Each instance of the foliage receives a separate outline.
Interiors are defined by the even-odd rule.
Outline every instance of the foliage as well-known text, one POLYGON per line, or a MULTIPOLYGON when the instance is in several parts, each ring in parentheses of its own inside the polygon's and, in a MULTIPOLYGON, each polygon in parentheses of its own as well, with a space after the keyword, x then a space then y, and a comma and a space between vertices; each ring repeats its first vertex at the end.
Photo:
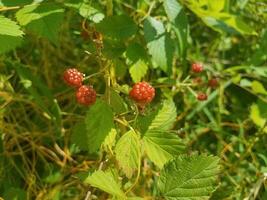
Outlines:
POLYGON ((137 0, 122 1, 108 0, 99 1, 85 0, 0 0, 0 184, 0 197, 6 200, 25 199, 49 200, 102 199, 127 200, 157 199, 176 200, 231 199, 262 200, 267 199, 266 177, 267 171, 267 129, 266 125, 267 109, 267 32, 266 28, 267 18, 265 1, 247 0, 137 0), (97 100, 95 104, 88 107, 77 104, 75 100, 75 89, 67 87, 62 78, 63 72, 70 67, 74 67, 86 75, 83 83, 93 85, 97 93, 97 100), (147 80, 156 90, 156 98, 144 108, 140 108, 128 95, 132 84, 147 80), (203 72, 196 74, 189 69, 193 62, 203 63, 204 68, 203 72), (195 96, 200 92, 207 94, 209 99, 199 102, 195 96), (208 86, 208 81, 215 77, 220 84, 213 88, 208 86))

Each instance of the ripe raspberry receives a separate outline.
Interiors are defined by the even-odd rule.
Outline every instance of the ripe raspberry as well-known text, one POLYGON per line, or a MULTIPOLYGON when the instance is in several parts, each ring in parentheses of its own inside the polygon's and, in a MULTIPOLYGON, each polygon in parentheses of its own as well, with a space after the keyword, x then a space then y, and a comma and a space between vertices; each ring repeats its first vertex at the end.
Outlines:
POLYGON ((204 68, 202 64, 200 63, 193 63, 191 67, 191 68, 194 73, 198 73, 202 72, 204 68))
POLYGON ((197 99, 200 101, 204 101, 208 99, 206 98, 208 98, 206 94, 202 92, 201 92, 197 94, 197 99))
POLYGON ((77 102, 83 105, 89 106, 90 105, 94 104, 96 100, 96 92, 93 88, 92 86, 83 85, 77 89, 76 94, 76 98, 77 102))
POLYGON ((66 70, 65 71, 63 75, 63 77, 65 81, 68 85, 76 87, 80 87, 82 84, 83 79, 84 75, 84 74, 78 71, 78 70, 74 68, 70 68, 66 70))
POLYGON ((155 95, 155 90, 149 83, 145 82, 140 82, 135 84, 129 94, 132 99, 141 106, 141 105, 145 105, 151 102, 153 99, 155 95))
POLYGON ((212 88, 216 88, 219 84, 218 79, 217 78, 213 78, 209 80, 208 85, 208 86, 212 88))

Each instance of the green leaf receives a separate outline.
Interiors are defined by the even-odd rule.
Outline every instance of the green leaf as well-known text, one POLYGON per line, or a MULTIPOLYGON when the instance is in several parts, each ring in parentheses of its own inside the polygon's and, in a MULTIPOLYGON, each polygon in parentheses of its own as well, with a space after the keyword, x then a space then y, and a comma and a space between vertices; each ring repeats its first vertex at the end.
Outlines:
MULTIPOLYGON (((248 64, 254 66, 260 66, 264 64, 267 59, 267 29, 264 29, 261 34, 261 38, 259 40, 259 47, 252 55, 250 59, 249 57, 249 61, 248 64)), ((265 71, 264 73, 266 77, 266 66, 264 70, 263 67, 254 67, 256 72, 259 71, 265 71)))
POLYGON ((146 40, 149 53, 152 57, 152 61, 153 63, 156 67, 160 67, 163 71, 169 74, 171 73, 172 69, 172 63, 174 51, 173 42, 170 37, 168 33, 165 30, 163 23, 151 17, 149 17, 145 20, 144 25, 144 32, 145 40, 146 40))
POLYGON ((159 110, 154 110, 145 115, 138 115, 136 123, 136 127, 137 126, 139 131, 141 134, 142 137, 147 131, 150 125, 155 117, 158 113, 159 110))
POLYGON ((113 89, 112 88, 108 88, 106 92, 105 98, 110 102, 110 105, 112 109, 115 113, 120 114, 128 111, 127 106, 124 101, 122 97, 120 96, 118 92, 117 92, 113 89))
POLYGON ((163 5, 167 15, 170 20, 171 21, 175 21, 176 18, 182 10, 182 6, 176 1, 178 0, 165 0, 163 5))
POLYGON ((186 55, 187 43, 188 30, 189 30, 188 26, 188 22, 187 17, 182 6, 176 1, 178 0, 165 0, 164 3, 164 5, 165 11, 170 21, 171 21, 172 27, 175 33, 176 37, 178 41, 178 45, 179 55, 184 59, 186 55))
POLYGON ((101 10, 91 3, 87 1, 87 2, 80 0, 69 0, 63 4, 65 5, 65 6, 76 9, 82 17, 83 17, 94 22, 95 23, 99 23, 105 16, 103 12, 101 10))
POLYGON ((81 3, 83 4, 79 7, 79 11, 80 15, 94 22, 95 23, 99 23, 103 18, 104 20, 105 15, 98 9, 95 8, 91 5, 85 3, 81 3))
POLYGON ((162 168, 164 164, 168 162, 171 159, 178 155, 185 150, 185 147, 178 136, 173 133, 156 131, 157 130, 151 130, 145 134, 143 138, 145 150, 150 160, 154 162, 159 168, 162 168))
POLYGON ((124 198, 126 198, 125 194, 123 192, 120 187, 120 185, 115 179, 112 173, 112 172, 109 171, 105 172, 101 170, 95 172, 85 180, 85 183, 88 183, 94 187, 98 188, 112 195, 124 198))
POLYGON ((90 145, 90 141, 88 137, 87 131, 86 130, 86 126, 84 122, 81 122, 77 124, 73 127, 73 129, 71 137, 71 142, 77 145, 80 149, 85 151, 89 151, 90 145))
POLYGON ((16 22, 13 21, 1 15, 0 16, 0 22, 1 26, 0 31, 0 54, 11 50, 15 48, 21 44, 23 36, 24 33, 20 30, 20 26, 17 25, 16 22))
POLYGON ((130 178, 135 170, 139 167, 140 159, 141 155, 140 150, 140 142, 138 137, 136 133, 132 130, 130 130, 121 137, 117 144, 115 148, 116 158, 118 161, 120 166, 123 170, 127 177, 130 178))
POLYGON ((129 45, 126 52, 127 63, 130 67, 129 72, 134 82, 140 82, 142 78, 146 75, 148 68, 148 67, 145 61, 146 61, 146 57, 147 58, 145 50, 140 44, 136 43, 133 43, 129 45))
POLYGON ((142 78, 146 75, 148 68, 147 64, 142 60, 139 60, 133 64, 132 65, 129 70, 131 76, 134 82, 140 82, 142 78))
POLYGON ((180 156, 166 164, 160 173, 158 185, 159 190, 164 198, 167 200, 208 200, 210 195, 215 189, 216 178, 219 171, 218 158, 213 156, 199 155, 194 155, 190 156, 184 155, 180 156))
POLYGON ((215 24, 207 19, 211 19, 209 16, 203 17, 203 21, 217 30, 219 29, 224 31, 225 32, 233 33, 232 29, 233 29, 241 34, 248 35, 257 35, 253 28, 252 28, 245 22, 239 17, 228 13, 218 13, 213 16, 215 24))
POLYGON ((111 130, 105 139, 102 145, 104 146, 102 147, 106 150, 104 151, 110 151, 108 150, 112 151, 112 147, 115 145, 117 132, 116 129, 112 128, 111 130))
POLYGON ((250 118, 253 122, 253 123, 261 128, 264 128, 264 132, 267 132, 267 127, 263 127, 266 125, 266 119, 261 116, 261 114, 259 106, 256 104, 252 104, 250 108, 250 118))
POLYGON ((64 9, 60 7, 53 4, 34 4, 32 5, 26 6, 21 9, 16 13, 16 17, 21 26, 25 26, 28 30, 32 31, 42 37, 48 38, 51 42, 56 43, 58 42, 58 34, 61 23, 62 24, 64 13, 64 9))
POLYGON ((239 32, 240 34, 247 35, 257 35, 257 34, 252 27, 251 27, 238 16, 225 12, 220 12, 209 9, 205 9, 196 1, 189 1, 191 2, 186 2, 187 7, 199 17, 202 19, 205 24, 217 31, 221 33, 227 32, 228 33, 235 33, 239 32))
POLYGON ((29 4, 33 2, 33 0, 0 0, 0 5, 2 1, 2 4, 5 6, 11 7, 14 6, 21 6, 29 4))
POLYGON ((138 197, 128 197, 127 200, 144 200, 144 198, 138 197))
POLYGON ((98 100, 88 111, 86 115, 85 121, 87 134, 88 136, 88 144, 90 144, 89 148, 89 152, 93 152, 97 151, 108 134, 113 127, 114 126, 113 121, 113 113, 111 108, 104 101, 100 100, 98 100))
POLYGON ((112 38, 121 40, 126 39, 132 36, 136 33, 137 29, 137 27, 133 20, 128 16, 126 15, 119 15, 117 16, 113 16, 106 18, 96 25, 97 30, 102 33, 105 35, 103 36, 107 36, 112 38))
POLYGON ((258 81, 252 81, 252 83, 251 87, 254 93, 255 92, 257 94, 262 94, 267 95, 267 92, 262 83, 258 81))
POLYGON ((128 67, 125 62, 124 62, 118 58, 119 59, 115 59, 113 60, 115 73, 117 78, 119 79, 124 77, 126 75, 128 67))
POLYGON ((144 47, 137 43, 131 43, 127 48, 126 53, 126 57, 128 61, 129 63, 130 61, 130 64, 134 63, 140 60, 146 60, 147 57, 146 52, 144 48, 144 47))
POLYGON ((23 190, 18 188, 10 188, 5 192, 3 197, 5 198, 3 199, 12 200, 23 200, 27 199, 27 195, 26 191, 23 190))
POLYGON ((103 45, 104 47, 103 52, 104 56, 105 56, 109 59, 119 58, 123 53, 125 50, 125 45, 121 42, 123 41, 114 40, 116 41, 109 39, 104 39, 103 45))
POLYGON ((159 110, 157 114, 153 120, 152 121, 148 129, 151 130, 163 130, 161 131, 169 130, 173 125, 176 120, 176 107, 173 101, 171 100, 165 100, 163 103, 162 107, 159 110))
POLYGON ((208 0, 208 5, 210 9, 216 12, 219 12, 223 10, 225 6, 226 2, 226 0, 215 1, 213 0, 208 0))

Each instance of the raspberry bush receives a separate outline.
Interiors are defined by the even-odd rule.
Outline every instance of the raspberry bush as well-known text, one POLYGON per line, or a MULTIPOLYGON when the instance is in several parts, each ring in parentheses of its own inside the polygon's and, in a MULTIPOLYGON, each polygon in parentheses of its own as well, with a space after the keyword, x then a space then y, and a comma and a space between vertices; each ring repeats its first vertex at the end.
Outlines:
POLYGON ((266 22, 267 22, 265 1, 193 0, 132 0, 126 1, 104 0, 100 1, 82 0, 15 0, 11 1, 0 0, 0 199, 9 200, 108 200, 207 200, 243 199, 250 200, 267 200, 266 179, 267 168, 266 123, 267 92, 266 87, 266 51, 267 41, 266 22))

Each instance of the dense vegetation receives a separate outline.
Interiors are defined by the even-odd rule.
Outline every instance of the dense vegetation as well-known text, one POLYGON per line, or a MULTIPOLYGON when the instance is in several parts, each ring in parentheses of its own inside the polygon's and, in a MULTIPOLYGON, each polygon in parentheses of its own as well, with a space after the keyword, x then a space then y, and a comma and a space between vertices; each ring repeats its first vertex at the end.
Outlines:
POLYGON ((265 87, 267 80, 267 1, 261 0, 98 0, 0 0, 0 199, 11 200, 61 200, 100 199, 137 200, 148 199, 187 200, 222 199, 237 200, 267 200, 267 91, 265 87), (65 71, 70 68, 76 68, 79 72, 75 83, 65 71), (78 90, 81 85, 89 85, 78 90))

